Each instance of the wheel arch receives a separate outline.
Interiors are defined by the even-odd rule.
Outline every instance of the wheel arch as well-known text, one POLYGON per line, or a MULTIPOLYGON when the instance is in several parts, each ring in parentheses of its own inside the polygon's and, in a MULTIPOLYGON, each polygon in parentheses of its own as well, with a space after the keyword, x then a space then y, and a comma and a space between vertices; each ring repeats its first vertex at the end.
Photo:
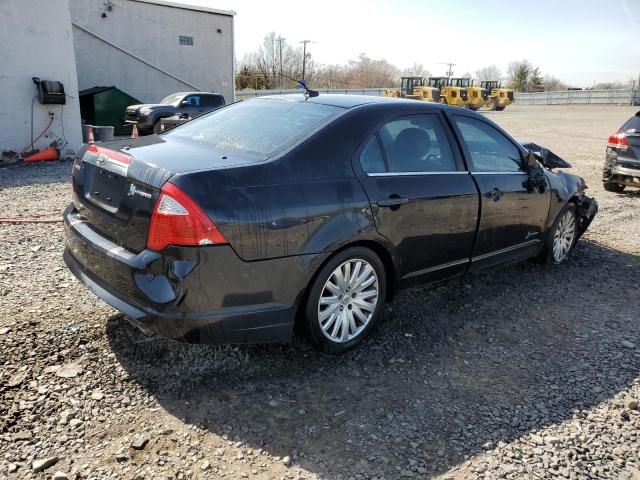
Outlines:
POLYGON ((380 259, 384 267, 387 281, 385 302, 391 299, 397 291, 399 285, 398 270, 396 262, 393 255, 389 249, 381 243, 374 240, 358 240, 353 242, 343 245, 333 251, 320 263, 316 266, 314 271, 305 287, 296 307, 295 322, 294 328, 298 328, 301 323, 300 319, 304 312, 307 299, 312 286, 316 279, 319 273, 328 262, 340 253, 350 248, 359 247, 364 247, 374 252, 380 259))

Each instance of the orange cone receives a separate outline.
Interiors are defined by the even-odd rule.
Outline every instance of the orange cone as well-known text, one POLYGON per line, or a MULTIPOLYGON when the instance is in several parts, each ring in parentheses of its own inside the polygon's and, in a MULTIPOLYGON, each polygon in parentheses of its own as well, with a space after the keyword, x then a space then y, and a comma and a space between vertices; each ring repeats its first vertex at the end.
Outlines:
POLYGON ((131 138, 137 138, 139 137, 138 132, 137 125, 138 124, 134 123, 132 129, 132 130, 131 138))
POLYGON ((87 141, 88 144, 94 144, 95 142, 93 130, 93 127, 89 126, 88 128, 87 141))
POLYGON ((26 162, 51 161, 58 160, 59 156, 59 150, 53 147, 49 147, 37 153, 23 159, 26 162))

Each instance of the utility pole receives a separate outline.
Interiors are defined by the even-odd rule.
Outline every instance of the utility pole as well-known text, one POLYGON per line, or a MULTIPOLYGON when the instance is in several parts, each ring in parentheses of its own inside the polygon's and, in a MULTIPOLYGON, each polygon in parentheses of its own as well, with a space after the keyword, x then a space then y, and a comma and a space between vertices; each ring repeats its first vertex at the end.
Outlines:
POLYGON ((313 42, 310 40, 303 40, 303 41, 298 42, 303 44, 303 57, 302 76, 302 80, 305 81, 306 67, 306 48, 307 44, 313 42))
POLYGON ((279 45, 279 74, 280 72, 279 79, 279 88, 282 89, 282 75, 283 71, 282 70, 283 64, 282 51, 282 47, 283 43, 286 39, 279 35, 276 39, 279 45))
POLYGON ((448 70, 446 74, 449 79, 453 76, 453 74, 452 67, 457 65, 455 63, 445 62, 440 62, 439 64, 447 65, 448 66, 448 70))

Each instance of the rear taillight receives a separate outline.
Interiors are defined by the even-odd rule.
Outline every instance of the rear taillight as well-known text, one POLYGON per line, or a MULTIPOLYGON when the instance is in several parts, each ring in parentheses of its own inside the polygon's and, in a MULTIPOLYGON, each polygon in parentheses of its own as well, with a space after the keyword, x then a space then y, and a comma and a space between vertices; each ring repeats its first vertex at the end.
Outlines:
POLYGON ((617 132, 613 134, 608 138, 608 146, 614 148, 618 148, 624 150, 628 147, 627 135, 623 132, 617 132))
POLYGON ((193 246, 224 244, 228 242, 213 222, 196 204, 189 196, 176 186, 167 182, 162 188, 151 218, 147 241, 147 249, 159 251, 170 245, 193 246))

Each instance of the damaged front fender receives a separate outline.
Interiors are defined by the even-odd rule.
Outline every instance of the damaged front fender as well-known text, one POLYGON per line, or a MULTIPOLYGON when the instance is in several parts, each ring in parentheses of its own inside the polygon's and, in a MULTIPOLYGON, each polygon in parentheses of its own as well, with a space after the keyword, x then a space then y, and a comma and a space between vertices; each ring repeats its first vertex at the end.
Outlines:
POLYGON ((576 212, 577 220, 577 240, 581 237, 587 229, 591 223, 598 211, 598 201, 594 198, 583 195, 578 199, 576 212))

